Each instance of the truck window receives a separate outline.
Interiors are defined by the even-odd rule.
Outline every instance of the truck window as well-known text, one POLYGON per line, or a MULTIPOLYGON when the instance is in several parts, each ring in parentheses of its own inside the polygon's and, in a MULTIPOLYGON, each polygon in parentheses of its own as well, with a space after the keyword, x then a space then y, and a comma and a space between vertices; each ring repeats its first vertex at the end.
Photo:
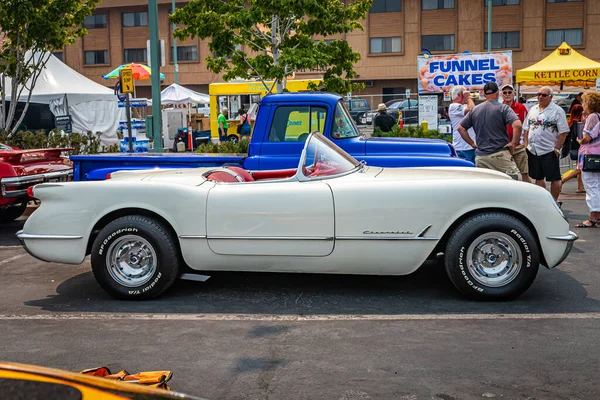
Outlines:
POLYGON ((358 130, 347 110, 340 101, 336 106, 334 114, 334 124, 332 133, 331 137, 335 139, 341 139, 357 137, 359 136, 358 130))
POLYGON ((276 109, 269 134, 269 142, 304 142, 310 132, 316 131, 323 132, 325 128, 325 124, 327 113, 326 109, 322 107, 300 106, 281 106, 276 109))

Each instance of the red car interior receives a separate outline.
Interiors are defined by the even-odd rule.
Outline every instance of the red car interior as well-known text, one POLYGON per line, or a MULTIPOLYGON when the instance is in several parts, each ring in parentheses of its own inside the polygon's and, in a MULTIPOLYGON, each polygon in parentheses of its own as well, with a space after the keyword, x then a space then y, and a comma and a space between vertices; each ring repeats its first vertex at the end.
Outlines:
POLYGON ((233 173, 229 173, 224 171, 217 171, 213 172, 206 177, 208 180, 220 182, 250 182, 260 180, 282 179, 291 177, 296 174, 296 169, 260 171, 256 171, 250 172, 240 167, 228 166, 224 167, 233 173))

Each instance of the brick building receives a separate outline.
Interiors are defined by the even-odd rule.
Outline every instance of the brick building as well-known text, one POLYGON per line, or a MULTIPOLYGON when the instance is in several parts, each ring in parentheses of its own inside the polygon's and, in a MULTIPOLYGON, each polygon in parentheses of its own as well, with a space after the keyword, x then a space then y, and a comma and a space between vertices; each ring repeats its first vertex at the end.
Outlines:
MULTIPOLYGON (((363 56, 356 66, 359 77, 367 86, 362 94, 401 95, 407 88, 416 93, 417 56, 424 47, 433 53, 478 52, 487 51, 487 0, 375 0, 366 20, 362 22, 365 29, 342 36, 363 56)), ((513 70, 533 64, 548 54, 563 41, 567 41, 571 46, 592 59, 600 60, 600 42, 592 39, 600 35, 600 0, 493 0, 492 50, 513 50, 513 70)), ((110 87, 114 82, 105 80, 100 77, 124 62, 147 62, 146 42, 149 37, 147 0, 103 0, 93 15, 87 19, 85 25, 90 30, 86 36, 57 54, 67 64, 86 76, 110 87)), ((208 52, 208 43, 197 39, 178 42, 179 83, 198 91, 208 93, 208 83, 223 81, 205 68, 204 60, 208 52)), ((164 40, 167 51, 165 67, 161 68, 166 77, 162 84, 168 85, 174 82, 174 69, 172 59, 172 29, 167 17, 171 8, 171 0, 159 0, 159 38, 164 40)), ((150 97, 150 81, 139 81, 138 85, 138 97, 150 97)), ((296 73, 297 78, 312 78, 320 76, 312 70, 296 73)), ((176 6, 183 7, 184 1, 176 6)))

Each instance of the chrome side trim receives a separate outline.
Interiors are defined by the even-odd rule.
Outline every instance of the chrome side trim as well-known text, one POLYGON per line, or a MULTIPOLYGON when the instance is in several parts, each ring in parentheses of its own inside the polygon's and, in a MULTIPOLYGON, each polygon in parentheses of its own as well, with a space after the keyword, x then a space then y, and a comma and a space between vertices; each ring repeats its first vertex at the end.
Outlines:
POLYGON ((184 239, 205 239, 208 237, 204 235, 179 235, 179 238, 184 239))
POLYGON ((579 237, 575 232, 569 231, 569 234, 565 235, 554 235, 545 237, 548 239, 563 241, 574 241, 578 239, 579 237))
POLYGON ((441 238, 419 237, 418 236, 412 237, 400 237, 378 236, 339 236, 334 239, 339 240, 369 240, 394 241, 411 240, 409 241, 416 240, 435 241, 439 241, 441 238))
POLYGON ((20 240, 27 239, 40 239, 63 240, 67 240, 82 239, 82 236, 76 235, 48 235, 44 234, 40 235, 32 234, 26 234, 21 232, 23 231, 19 231, 16 235, 20 240))
POLYGON ((303 240, 326 241, 333 241, 335 237, 323 237, 301 236, 246 236, 208 236, 207 239, 212 240, 303 240))
POLYGON ((429 225, 423 229, 420 233, 416 235, 416 238, 423 238, 423 237, 428 230, 433 226, 431 225, 429 225))

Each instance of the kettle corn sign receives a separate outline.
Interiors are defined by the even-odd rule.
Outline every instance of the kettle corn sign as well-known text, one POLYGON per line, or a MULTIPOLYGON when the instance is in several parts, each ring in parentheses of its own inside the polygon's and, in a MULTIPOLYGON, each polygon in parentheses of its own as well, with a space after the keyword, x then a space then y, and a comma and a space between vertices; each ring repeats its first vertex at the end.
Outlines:
POLYGON ((489 82, 495 82, 500 86, 512 83, 512 52, 476 53, 467 53, 431 56, 418 56, 418 93, 426 93, 447 92, 454 86, 458 85, 463 86, 470 90, 482 90, 484 85, 489 82))

